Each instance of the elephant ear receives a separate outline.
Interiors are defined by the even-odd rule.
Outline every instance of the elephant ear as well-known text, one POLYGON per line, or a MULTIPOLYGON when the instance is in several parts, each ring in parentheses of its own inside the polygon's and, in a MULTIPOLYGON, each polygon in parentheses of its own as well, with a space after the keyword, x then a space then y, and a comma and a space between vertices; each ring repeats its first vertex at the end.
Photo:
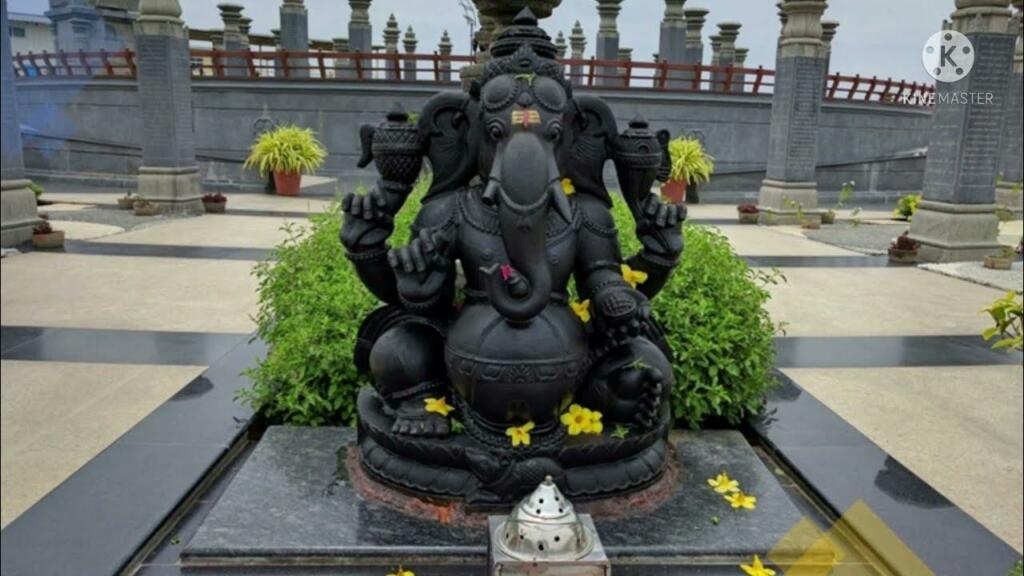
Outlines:
POLYGON ((423 108, 418 121, 418 127, 424 151, 434 172, 432 183, 426 198, 467 185, 477 171, 477 146, 472 145, 473 133, 471 129, 472 120, 477 117, 476 104, 466 93, 451 91, 439 93, 428 100, 423 108))
POLYGON ((603 177, 603 168, 611 153, 613 143, 618 133, 615 118, 609 106, 602 99, 589 95, 576 95, 567 108, 566 123, 567 127, 559 151, 559 162, 563 175, 571 179, 576 191, 597 197, 610 206, 611 202, 603 177))

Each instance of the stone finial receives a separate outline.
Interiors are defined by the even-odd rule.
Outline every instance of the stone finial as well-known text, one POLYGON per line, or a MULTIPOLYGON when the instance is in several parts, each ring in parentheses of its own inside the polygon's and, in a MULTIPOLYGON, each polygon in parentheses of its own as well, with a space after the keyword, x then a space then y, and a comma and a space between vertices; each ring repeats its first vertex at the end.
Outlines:
POLYGON ((1009 7, 1010 0, 955 0, 956 10, 952 13, 953 29, 964 34, 975 33, 1005 33, 1009 25, 1009 21, 1012 16, 1012 11, 1009 7))
POLYGON ((217 7, 224 25, 224 32, 229 34, 232 33, 240 33, 240 22, 243 6, 232 3, 219 3, 217 7))
POLYGON ((684 15, 687 33, 686 38, 686 44, 692 47, 701 45, 702 41, 703 27, 706 21, 706 17, 709 12, 706 8, 695 7, 693 8, 688 8, 684 10, 684 15))
POLYGON ((332 38, 332 47, 333 51, 338 52, 344 53, 349 51, 349 43, 348 38, 340 37, 332 38))
POLYGON ((358 23, 366 24, 370 23, 368 10, 372 0, 349 0, 350 9, 351 9, 350 21, 358 23))
POLYGON ((735 48, 735 43, 738 37, 739 31, 742 25, 737 22, 722 22, 718 24, 719 32, 718 36, 721 42, 721 49, 732 52, 735 48))
POLYGON ((749 48, 741 48, 739 47, 735 49, 735 53, 734 62, 737 67, 742 67, 745 63, 749 53, 749 48))
POLYGON ((557 58, 564 58, 568 47, 567 46, 566 40, 562 31, 559 31, 556 38, 555 43, 556 54, 557 58))
POLYGON ((438 45, 438 50, 440 54, 445 55, 451 55, 453 47, 448 31, 444 30, 440 41, 438 45))
POLYGON ((668 23, 677 23, 681 25, 685 21, 684 10, 684 5, 686 0, 665 0, 666 6, 664 14, 663 22, 668 23))
POLYGON ((711 58, 711 65, 718 65, 720 57, 720 52, 722 41, 721 37, 716 34, 709 36, 709 40, 711 47, 712 51, 711 58))
POLYGON ((618 60, 623 61, 632 61, 632 55, 633 49, 626 47, 620 47, 617 54, 618 60))
POLYGON ((397 52, 398 41, 401 33, 397 20, 393 13, 390 15, 383 32, 383 35, 386 51, 391 52, 397 52))
POLYGON ((610 34, 617 34, 617 25, 616 21, 621 9, 621 4, 623 0, 596 0, 598 5, 597 11, 600 17, 599 33, 610 34))
POLYGON ((270 32, 274 40, 275 45, 280 46, 280 29, 276 28, 271 28, 270 32))
POLYGON ((141 0, 139 4, 139 16, 138 20, 151 22, 162 21, 172 23, 182 23, 180 18, 182 11, 178 0, 141 0))
POLYGON ((826 47, 830 47, 831 43, 835 36, 840 23, 834 20, 822 20, 821 24, 822 26, 822 41, 825 43, 826 47))
POLYGON ((403 37, 403 46, 406 53, 414 53, 417 47, 418 41, 412 26, 409 25, 403 37))
POLYGON ((247 36, 249 35, 251 30, 252 18, 244 16, 239 18, 239 22, 238 26, 241 33, 247 36))
POLYGON ((822 57, 825 46, 822 40, 822 16, 827 7, 827 0, 783 0, 782 7, 785 22, 779 45, 780 55, 784 57, 793 56, 822 57))
POLYGON ((587 40, 580 22, 577 20, 572 29, 569 39, 573 59, 574 58, 579 58, 583 56, 586 48, 587 40))

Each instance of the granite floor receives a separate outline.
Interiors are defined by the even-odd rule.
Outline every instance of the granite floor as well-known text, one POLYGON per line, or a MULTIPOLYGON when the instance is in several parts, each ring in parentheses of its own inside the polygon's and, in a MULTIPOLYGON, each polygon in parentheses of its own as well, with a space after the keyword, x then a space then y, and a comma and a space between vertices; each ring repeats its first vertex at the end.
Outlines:
MULTIPOLYGON (((2 258, 2 336, 2 523, 4 527, 185 386, 234 343, 243 342, 253 327, 256 283, 249 271, 284 235, 281 225, 304 223, 304 215, 325 209, 328 200, 229 193, 228 214, 169 220, 130 230, 112 224, 74 222, 66 225, 73 242, 66 252, 30 252, 2 258)), ((882 260, 806 238, 798 227, 737 226, 734 206, 691 205, 690 221, 718 225, 740 254, 757 266, 778 266, 789 282, 772 288, 771 314, 787 331, 779 339, 780 367, 798 384, 1018 551, 1022 551, 1022 385, 1019 359, 989 354, 976 336, 989 325, 981 310, 1002 292, 917 268, 886 267, 882 260)), ((121 190, 63 185, 49 187, 46 199, 56 202, 50 216, 57 227, 63 226, 60 213, 90 206, 113 204, 121 190)), ((888 209, 874 208, 858 217, 884 219, 888 209)))

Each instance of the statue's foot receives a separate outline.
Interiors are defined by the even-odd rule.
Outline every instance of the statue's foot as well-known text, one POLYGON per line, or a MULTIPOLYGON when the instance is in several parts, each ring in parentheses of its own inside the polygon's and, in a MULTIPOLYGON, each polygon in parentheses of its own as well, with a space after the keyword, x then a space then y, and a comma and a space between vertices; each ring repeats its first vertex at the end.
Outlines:
POLYGON ((395 419, 391 429, 392 433, 404 434, 414 436, 444 436, 450 434, 450 427, 448 418, 437 413, 425 411, 425 397, 418 396, 402 400, 395 410, 395 419))

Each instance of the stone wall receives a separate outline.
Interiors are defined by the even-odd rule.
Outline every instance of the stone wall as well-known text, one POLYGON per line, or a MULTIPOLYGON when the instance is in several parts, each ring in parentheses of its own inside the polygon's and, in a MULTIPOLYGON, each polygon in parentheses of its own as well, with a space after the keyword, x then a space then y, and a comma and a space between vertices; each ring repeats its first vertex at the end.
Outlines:
MULTIPOLYGON (((201 81, 193 81, 193 107, 197 154, 205 184, 224 188, 261 185, 255 174, 240 168, 259 122, 294 123, 315 129, 331 153, 321 173, 371 183, 372 173, 354 168, 359 151, 357 128, 361 123, 378 122, 397 99, 408 110, 415 110, 440 87, 424 83, 411 86, 389 84, 201 81)), ((139 167, 141 120, 133 81, 28 79, 19 81, 19 109, 25 131, 25 167, 38 176, 41 171, 88 173, 104 180, 131 182, 139 167)), ((643 114, 654 128, 667 128, 675 135, 684 132, 700 136, 716 160, 717 176, 703 190, 708 200, 732 201, 755 197, 766 166, 771 106, 770 96, 737 96, 601 90, 623 126, 637 114, 643 114)), ((856 180, 859 193, 890 197, 898 193, 920 190, 923 170, 920 154, 926 146, 931 113, 924 109, 840 101, 824 103, 821 114, 817 177, 824 201, 836 193, 843 180, 856 180)))

